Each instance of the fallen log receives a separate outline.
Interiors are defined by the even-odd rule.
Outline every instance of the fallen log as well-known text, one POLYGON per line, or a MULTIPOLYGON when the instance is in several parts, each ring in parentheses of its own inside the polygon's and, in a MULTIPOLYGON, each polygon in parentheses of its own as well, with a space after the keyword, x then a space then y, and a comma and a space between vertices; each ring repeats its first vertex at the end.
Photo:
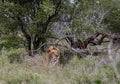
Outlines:
POLYGON ((87 47, 89 44, 92 44, 93 46, 98 45, 100 45, 105 42, 109 42, 112 40, 113 41, 117 41, 115 40, 120 41, 120 35, 118 34, 112 34, 105 32, 97 32, 95 33, 94 34, 90 36, 86 39, 83 41, 79 39, 77 39, 74 37, 67 35, 66 38, 65 38, 70 47, 68 48, 72 47, 70 48, 75 52, 79 53, 80 54, 84 54, 95 55, 95 56, 101 53, 101 54, 106 52, 101 51, 101 52, 89 50, 87 47), (108 38, 110 41, 104 41, 105 38, 108 38), (101 37, 98 36, 102 35, 101 36, 101 37))
POLYGON ((110 40, 116 41, 114 40, 120 41, 120 35, 118 34, 111 34, 104 32, 97 32, 95 33, 83 41, 82 41, 79 39, 74 38, 76 37, 66 36, 66 40, 70 46, 74 48, 85 49, 87 48, 88 44, 99 45, 101 45, 104 41, 103 42, 104 38, 108 38, 110 40), (101 35, 101 36, 99 39, 98 37, 101 35))

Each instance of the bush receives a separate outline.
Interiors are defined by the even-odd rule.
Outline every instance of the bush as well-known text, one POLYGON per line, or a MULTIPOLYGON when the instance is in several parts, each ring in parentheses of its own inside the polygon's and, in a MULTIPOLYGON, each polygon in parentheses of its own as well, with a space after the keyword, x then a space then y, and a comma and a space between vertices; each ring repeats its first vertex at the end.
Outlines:
POLYGON ((10 63, 19 62, 17 63, 22 63, 22 54, 21 56, 22 52, 21 49, 11 49, 8 54, 8 57, 10 61, 10 63))
POLYGON ((22 38, 12 35, 3 35, 2 37, 1 35, 0 41, 1 39, 0 46, 0 50, 4 47, 7 49, 13 48, 17 48, 16 49, 20 47, 24 47, 23 46, 25 42, 22 38))
POLYGON ((117 8, 112 9, 109 15, 105 18, 104 23, 108 26, 107 29, 108 29, 112 32, 120 33, 120 7, 115 7, 117 8))

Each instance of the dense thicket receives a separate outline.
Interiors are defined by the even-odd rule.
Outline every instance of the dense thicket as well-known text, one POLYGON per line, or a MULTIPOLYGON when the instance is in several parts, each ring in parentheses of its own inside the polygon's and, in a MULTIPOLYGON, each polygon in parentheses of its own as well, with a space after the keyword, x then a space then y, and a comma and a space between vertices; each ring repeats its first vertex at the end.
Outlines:
MULTIPOLYGON (((70 0, 1 0, 0 3, 0 37, 2 41, 6 41, 6 39, 13 39, 6 42, 1 42, 0 46, 1 45, 5 45, 4 47, 9 48, 17 48, 22 46, 19 44, 25 45, 25 48, 30 52, 29 55, 32 55, 31 51, 34 50, 38 49, 39 47, 40 46, 46 42, 47 38, 52 37, 54 37, 52 31, 49 31, 55 26, 50 26, 56 22, 59 22, 66 23, 63 29, 64 29, 68 28, 69 32, 73 33, 78 37, 76 38, 84 39, 86 35, 89 35, 89 33, 97 31, 105 31, 120 32, 120 28, 119 24, 120 20, 120 7, 119 5, 120 1, 118 0, 70 0), (12 46, 11 43, 11 42, 13 42, 12 46), (7 45, 11 45, 11 46, 7 46, 7 45), (16 38, 14 36, 15 34, 16 38), (21 40, 16 40, 19 39, 21 40)), ((59 28, 58 30, 55 32, 59 32, 59 28)), ((63 32, 64 35, 67 32, 63 32)), ((60 27, 62 24, 60 25, 59 23, 60 27)))

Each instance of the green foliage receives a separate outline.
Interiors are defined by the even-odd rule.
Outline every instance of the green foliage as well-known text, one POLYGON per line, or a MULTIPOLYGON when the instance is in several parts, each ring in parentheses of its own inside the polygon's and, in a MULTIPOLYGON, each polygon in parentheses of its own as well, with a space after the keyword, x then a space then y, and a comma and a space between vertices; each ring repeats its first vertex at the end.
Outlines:
POLYGON ((104 21, 106 25, 107 23, 108 28, 110 31, 120 33, 120 23, 119 25, 120 21, 120 7, 116 6, 118 7, 113 8, 110 13, 105 19, 104 21))
POLYGON ((21 49, 11 49, 8 53, 8 57, 10 61, 10 63, 19 62, 17 63, 22 63, 23 58, 22 60, 21 55, 22 52, 21 49))
POLYGON ((120 27, 119 22, 119 8, 120 8, 118 3, 120 3, 119 0, 96 0, 98 1, 94 0, 74 0, 74 4, 73 2, 71 8, 71 11, 73 7, 73 11, 69 13, 72 14, 72 19, 73 17, 71 24, 70 22, 70 27, 72 32, 75 33, 78 38, 83 38, 86 36, 81 32, 87 31, 87 34, 95 32, 96 30, 99 31, 104 30, 102 31, 106 30, 105 28, 109 29, 114 32, 115 31, 119 32, 118 31, 120 30, 119 25, 120 27), (104 20, 105 18, 105 22, 104 20))
MULTIPOLYGON (((37 43, 36 47, 39 47, 39 43, 43 43, 47 41, 46 40, 50 34, 49 30, 48 29, 49 23, 51 23, 51 18, 48 17, 53 16, 54 16, 54 14, 58 8, 56 8, 58 3, 58 1, 44 0, 36 0, 38 1, 26 0, 23 1, 19 0, 9 0, 2 2, 0 4, 0 27, 1 25, 0 31, 5 31, 1 33, 5 33, 7 30, 8 32, 6 33, 13 33, 11 32, 13 31, 17 32, 18 31, 22 31, 23 35, 23 39, 24 38, 24 36, 27 41, 31 41, 30 39, 35 36, 37 35, 39 39, 38 43, 37 43), (6 20, 1 20, 4 19, 6 20), (11 29, 12 31, 10 31, 11 29), (29 40, 28 38, 29 36, 29 40), (8 22, 5 22, 6 21, 8 22)), ((30 44, 26 44, 28 45, 33 49, 31 45, 35 45, 31 42, 30 44)), ((34 40, 37 40, 35 39, 31 39, 35 42, 34 40)))
POLYGON ((7 54, 8 56, 8 54, 7 50, 3 48, 1 51, 0 58, 0 66, 8 65, 9 64, 9 60, 7 54))
POLYGON ((120 72, 120 61, 118 61, 116 65, 118 71, 120 72))
POLYGON ((39 11, 35 14, 34 21, 46 22, 46 21, 50 15, 52 15, 54 12, 54 7, 53 3, 50 2, 50 0, 45 0, 41 3, 44 3, 40 5, 40 7, 39 11))
POLYGON ((27 12, 25 12, 25 8, 22 7, 22 6, 20 6, 19 4, 14 4, 13 2, 7 2, 8 3, 0 4, 0 14, 2 15, 2 14, 6 14, 7 17, 10 18, 10 17, 14 17, 14 16, 22 16, 27 12), (7 14, 6 13, 7 13, 7 14))
MULTIPOLYGON (((11 21, 5 20, 7 21, 3 23, 2 21, 0 25, 0 30, 1 34, 7 34, 12 33, 16 33, 17 31, 16 32, 17 27, 17 23, 13 21, 11 21)), ((4 20, 3 18, 2 20, 4 20)), ((1 20, 1 19, 0 18, 0 20, 1 20)))
POLYGON ((2 37, 1 35, 0 41, 1 39, 0 46, 0 50, 4 47, 8 49, 15 48, 16 49, 20 47, 23 47, 25 43, 25 41, 21 38, 14 35, 3 35, 2 37))
POLYGON ((47 15, 52 15, 54 11, 54 7, 53 3, 49 0, 44 0, 43 3, 42 5, 41 3, 41 8, 45 13, 47 15))
POLYGON ((78 1, 80 0, 75 0, 74 5, 73 3, 74 7, 73 5, 73 11, 71 12, 72 14, 72 19, 73 17, 72 22, 70 25, 70 27, 73 33, 75 33, 77 38, 85 38, 85 34, 84 36, 82 32, 85 31, 90 32, 88 33, 92 33, 96 30, 95 29, 94 25, 90 22, 89 17, 91 13, 91 12, 93 9, 93 4, 96 4, 92 2, 95 2, 92 0, 84 0, 78 1))

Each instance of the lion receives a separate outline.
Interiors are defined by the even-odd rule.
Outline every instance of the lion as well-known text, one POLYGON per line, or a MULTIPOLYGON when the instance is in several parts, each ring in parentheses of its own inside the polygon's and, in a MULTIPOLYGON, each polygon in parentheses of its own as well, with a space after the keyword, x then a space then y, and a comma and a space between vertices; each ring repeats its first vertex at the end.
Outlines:
POLYGON ((44 58, 44 63, 47 67, 50 66, 50 67, 57 66, 60 64, 60 50, 55 46, 50 46, 46 51, 44 58))

